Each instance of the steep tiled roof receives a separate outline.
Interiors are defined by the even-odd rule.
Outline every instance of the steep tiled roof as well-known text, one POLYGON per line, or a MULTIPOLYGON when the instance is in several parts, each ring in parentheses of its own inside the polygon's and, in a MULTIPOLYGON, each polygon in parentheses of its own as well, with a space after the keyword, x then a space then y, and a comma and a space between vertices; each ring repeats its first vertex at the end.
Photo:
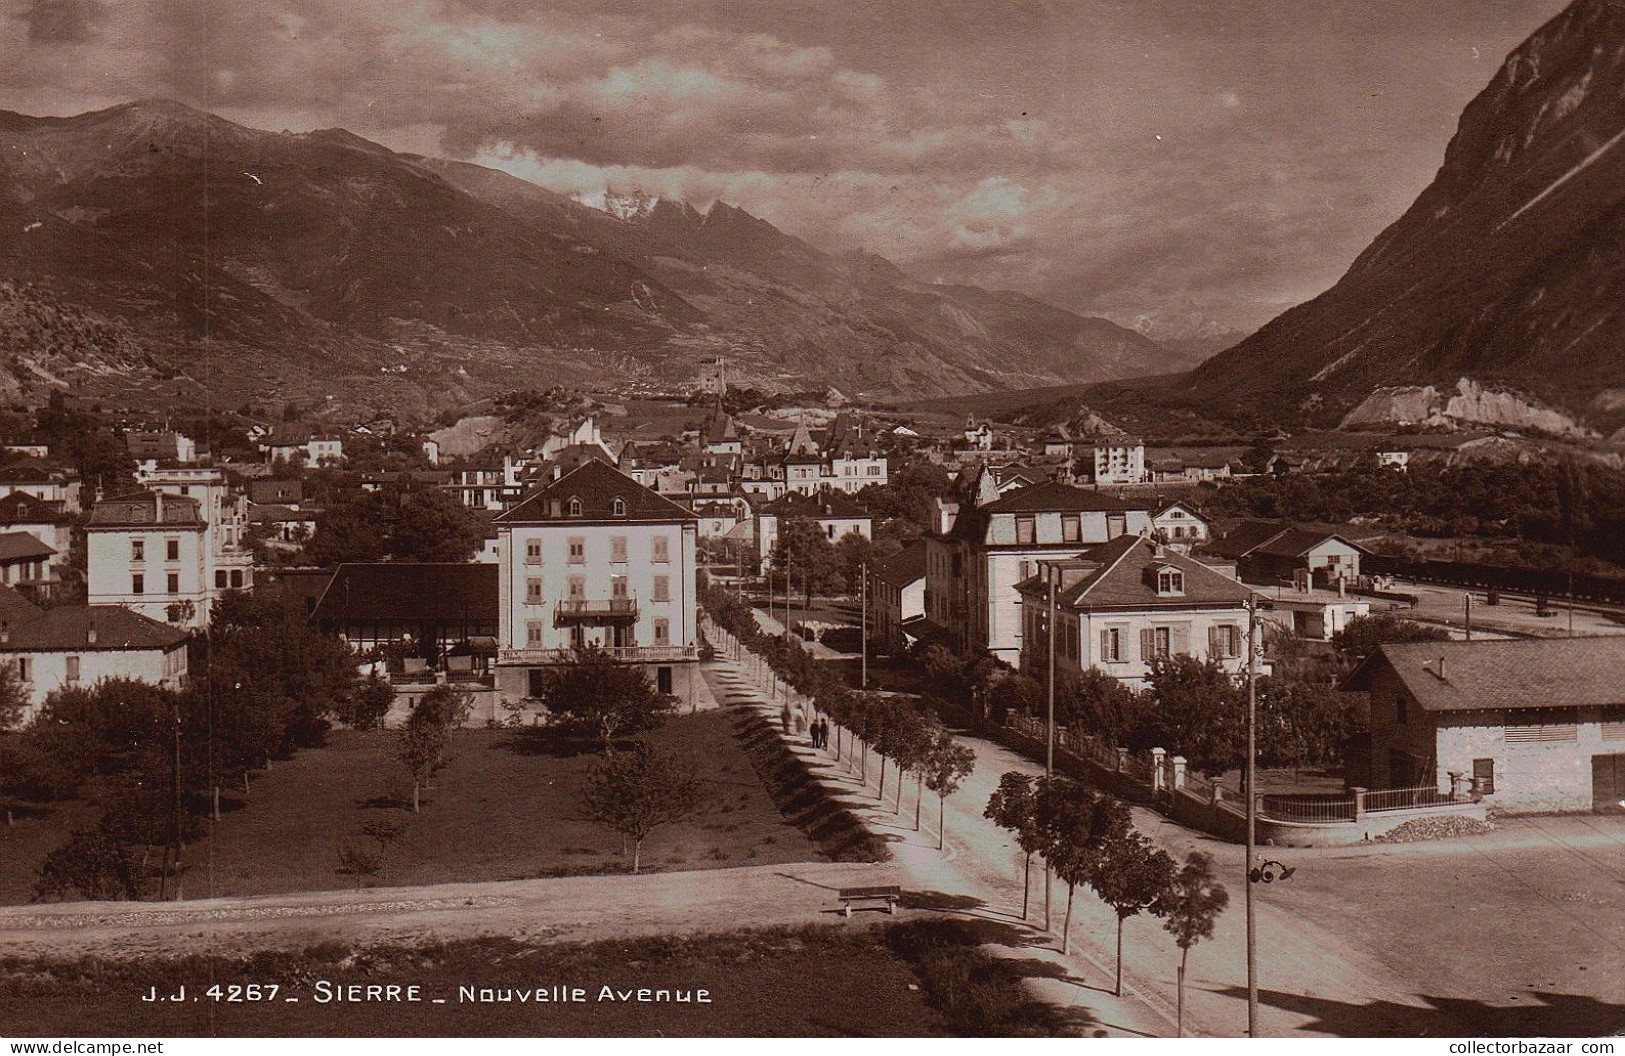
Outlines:
POLYGON ((13 531, 0 533, 0 561, 6 561, 48 557, 58 553, 55 549, 28 532, 13 531))
POLYGON ((667 523, 693 520, 695 516, 676 503, 645 487, 603 461, 588 460, 558 479, 534 492, 514 507, 495 519, 501 523, 536 523, 582 521, 641 521, 667 523), (616 497, 624 501, 625 513, 618 516, 613 512, 616 497), (571 499, 580 501, 580 514, 571 516, 571 499))
POLYGON ((188 638, 185 632, 120 606, 110 605, 65 605, 37 611, 37 615, 7 618, 7 643, 0 646, 0 651, 73 651, 147 649, 172 649, 188 638))
POLYGON ((199 500, 185 496, 163 495, 153 492, 138 492, 102 499, 94 505, 89 520, 89 527, 135 527, 159 524, 178 527, 199 527, 205 524, 201 516, 199 500))
POLYGON ((1280 557, 1301 557, 1328 538, 1336 538, 1362 552, 1368 552, 1363 546, 1335 533, 1315 529, 1294 527, 1288 529, 1259 546, 1252 552, 1280 557))
POLYGON ((1426 711, 1501 710, 1625 705, 1625 636, 1398 643, 1383 644, 1345 680, 1344 689, 1369 689, 1374 672, 1384 664, 1391 667, 1412 697, 1426 711))
POLYGON ((1054 481, 1049 481, 1012 492, 981 508, 988 513, 1063 512, 1118 512, 1134 510, 1149 510, 1149 504, 1143 501, 1118 498, 1101 492, 1077 487, 1054 481))
POLYGON ((833 490, 822 490, 809 495, 796 492, 791 492, 763 507, 762 512, 783 517, 798 517, 840 519, 870 518, 870 512, 844 492, 833 490))
POLYGON ((312 618, 319 621, 350 622, 414 622, 476 625, 498 621, 500 566, 490 563, 347 563, 339 565, 317 604, 312 618))
POLYGON ((28 493, 19 491, 0 497, 0 525, 31 524, 64 524, 71 518, 60 509, 59 504, 46 502, 28 493))
POLYGON ((911 543, 898 553, 875 562, 871 567, 871 574, 894 587, 901 589, 923 578, 926 573, 926 544, 922 539, 911 543))
MULTIPOLYGON (((1081 610, 1131 608, 1178 608, 1220 605, 1244 605, 1253 592, 1242 584, 1190 558, 1167 549, 1144 537, 1129 535, 1088 548, 1079 554, 1081 576, 1057 591, 1057 604, 1081 610), (1179 570, 1184 576, 1184 593, 1173 596, 1158 595, 1151 570, 1165 566, 1179 570)), ((1024 594, 1048 590, 1043 571, 1018 585, 1024 594)))

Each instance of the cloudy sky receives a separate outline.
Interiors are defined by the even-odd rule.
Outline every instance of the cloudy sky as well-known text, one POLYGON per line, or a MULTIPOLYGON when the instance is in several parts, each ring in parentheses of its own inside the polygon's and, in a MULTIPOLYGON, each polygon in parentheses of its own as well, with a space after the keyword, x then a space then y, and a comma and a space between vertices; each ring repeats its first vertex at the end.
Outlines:
POLYGON ((339 125, 399 149, 477 160, 587 200, 609 185, 704 203, 721 196, 827 249, 868 248, 930 278, 1016 289, 1172 336, 1199 327, 1250 328, 1330 285, 1359 251, 1432 177, 1463 105, 1489 81, 1509 50, 1565 5, 1556 0, 710 0, 0 0, 0 109, 64 115, 145 96, 170 96, 258 127, 301 130, 339 125))

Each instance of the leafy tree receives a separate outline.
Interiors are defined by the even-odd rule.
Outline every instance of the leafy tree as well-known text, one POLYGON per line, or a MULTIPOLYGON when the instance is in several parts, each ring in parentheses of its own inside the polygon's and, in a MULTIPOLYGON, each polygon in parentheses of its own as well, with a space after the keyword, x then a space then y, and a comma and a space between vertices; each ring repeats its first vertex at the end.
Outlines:
POLYGON ((421 789, 450 762, 449 746, 451 729, 463 720, 467 706, 466 700, 449 686, 436 686, 421 696, 410 713, 400 735, 399 756, 411 776, 413 784, 412 803, 413 813, 419 813, 421 808, 421 789))
POLYGON ((1449 640, 1449 633, 1443 628, 1425 625, 1401 618, 1389 613, 1380 613, 1372 615, 1355 617, 1333 636, 1332 643, 1335 649, 1355 663, 1376 651, 1381 644, 1449 640))
POLYGON ((771 566, 783 581, 787 576, 789 589, 800 588, 806 607, 810 607, 814 596, 826 595, 840 588, 842 582, 841 565, 834 546, 816 521, 802 517, 789 517, 782 520, 772 554, 771 566))
POLYGON ((675 707, 674 698, 657 691, 643 667, 618 661, 609 652, 595 645, 578 650, 569 662, 548 667, 542 680, 540 702, 547 708, 549 723, 598 737, 606 753, 612 754, 616 738, 656 727, 675 707))
POLYGON ((976 760, 975 752, 959 742, 945 730, 938 729, 935 738, 920 765, 925 786, 937 795, 939 802, 939 851, 945 847, 945 798, 958 789, 962 781, 974 771, 976 760))
POLYGON ((698 807, 701 796, 700 780, 692 767, 643 742, 638 742, 631 751, 611 755, 592 766, 584 794, 583 815, 607 827, 632 843, 633 874, 640 872, 642 843, 653 830, 691 815, 698 807))
POLYGON ((1153 846, 1146 837, 1133 830, 1111 832, 1103 842, 1089 878, 1089 884, 1099 897, 1114 909, 1117 918, 1116 937, 1116 965, 1113 994, 1121 995, 1123 926, 1126 919, 1154 906, 1165 896, 1175 872, 1174 862, 1165 852, 1153 846))
POLYGON ((1154 660, 1147 678, 1146 716, 1131 738, 1130 746, 1140 748, 1158 745, 1180 751, 1194 769, 1206 774, 1218 774, 1239 764, 1245 752, 1245 696, 1235 679, 1217 662, 1181 654, 1154 660))
POLYGON ((1153 914, 1162 917, 1164 929, 1174 936, 1181 953, 1177 977, 1177 1036, 1182 1036, 1185 976, 1190 949, 1201 941, 1212 937, 1217 919, 1228 906, 1228 892, 1216 879, 1212 855, 1194 850, 1173 876, 1162 896, 1150 909, 1153 914))
POLYGON ((356 730, 371 730, 379 728, 395 700, 395 689, 388 679, 375 671, 359 682, 339 705, 338 714, 339 720, 356 730))
POLYGON ((145 881, 128 847, 103 831, 79 830, 73 833, 67 843, 47 855, 40 868, 33 896, 34 901, 59 899, 67 894, 90 900, 138 900, 144 896, 145 881))
POLYGON ((0 662, 0 735, 17 725, 28 702, 28 691, 19 674, 15 664, 8 662, 0 662))
POLYGON ((1118 679, 1092 665, 1075 676, 1058 678, 1057 695, 1057 721, 1067 726, 1077 728, 1112 745, 1121 745, 1129 742, 1144 710, 1137 694, 1118 679))
POLYGON ((1068 887, 1067 907, 1062 932, 1062 953, 1068 952, 1071 920, 1076 887, 1092 882, 1100 859, 1110 841, 1125 838, 1132 824, 1128 807, 1114 798, 1087 788, 1068 778, 1056 777, 1041 780, 1036 786, 1035 811, 1038 825, 1044 837, 1044 855, 1056 874, 1068 887))
POLYGON ((1029 907, 1031 861, 1033 854, 1046 848, 1045 835, 1038 825, 1034 778, 1015 770, 1003 774, 983 814, 999 827, 1013 832, 1024 857, 1023 920, 1027 918, 1029 907))
POLYGON ((218 599, 211 614, 211 630, 203 644, 202 661, 193 678, 217 703, 248 702, 257 696, 280 720, 279 752, 322 744, 328 727, 327 717, 348 697, 357 678, 354 655, 338 638, 320 633, 285 599, 229 591, 218 599))
POLYGON ((325 566, 347 561, 467 562, 484 543, 484 527, 478 516, 447 491, 434 486, 400 484, 367 493, 351 487, 335 491, 317 522, 316 532, 305 548, 307 560, 325 566))

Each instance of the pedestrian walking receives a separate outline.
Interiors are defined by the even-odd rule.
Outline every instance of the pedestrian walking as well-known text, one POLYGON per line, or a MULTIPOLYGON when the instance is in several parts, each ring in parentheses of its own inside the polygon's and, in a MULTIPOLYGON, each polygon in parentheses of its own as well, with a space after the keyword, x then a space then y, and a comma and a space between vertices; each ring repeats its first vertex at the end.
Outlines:
POLYGON ((829 742, 829 725, 828 720, 824 718, 820 718, 819 723, 819 739, 818 748, 827 750, 829 742))
POLYGON ((783 733, 787 735, 790 731, 792 718, 792 714, 787 702, 781 708, 780 716, 783 733))

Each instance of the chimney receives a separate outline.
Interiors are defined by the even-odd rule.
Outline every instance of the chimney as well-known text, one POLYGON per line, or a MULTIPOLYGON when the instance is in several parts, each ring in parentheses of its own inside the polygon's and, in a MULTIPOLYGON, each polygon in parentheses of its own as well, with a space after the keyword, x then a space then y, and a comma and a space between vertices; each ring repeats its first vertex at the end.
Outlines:
POLYGON ((1346 579, 1339 575, 1337 582, 1338 595, 1340 599, 1346 598, 1346 579))
POLYGON ((0 620, 0 644, 9 644, 10 638, 10 634, 9 621, 0 620))
POLYGON ((97 639, 98 637, 96 628, 93 626, 87 630, 86 639, 88 645, 93 646, 97 644, 97 639))

